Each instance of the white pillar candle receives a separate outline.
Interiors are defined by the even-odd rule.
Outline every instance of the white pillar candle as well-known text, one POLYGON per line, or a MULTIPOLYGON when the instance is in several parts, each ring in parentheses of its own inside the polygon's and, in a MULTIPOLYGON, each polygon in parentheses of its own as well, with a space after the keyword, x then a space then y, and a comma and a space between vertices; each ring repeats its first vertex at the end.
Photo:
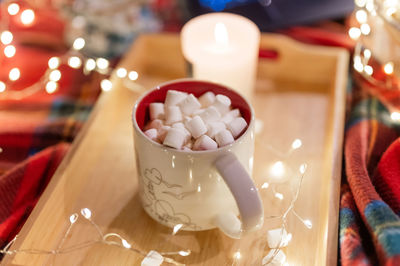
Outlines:
POLYGON ((246 97, 250 97, 253 91, 256 74, 260 36, 260 32, 257 26, 253 22, 246 18, 238 15, 226 13, 211 13, 196 17, 184 25, 181 34, 181 42, 184 56, 188 62, 192 65, 193 77, 197 79, 208 80, 228 86, 240 92, 246 97))

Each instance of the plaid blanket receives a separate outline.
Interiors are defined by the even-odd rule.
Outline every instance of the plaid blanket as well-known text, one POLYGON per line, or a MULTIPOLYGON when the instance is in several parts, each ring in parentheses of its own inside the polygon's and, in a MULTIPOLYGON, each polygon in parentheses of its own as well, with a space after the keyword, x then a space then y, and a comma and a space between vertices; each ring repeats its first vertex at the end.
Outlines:
MULTIPOLYGON (((349 83, 346 126, 344 142, 344 171, 342 179, 339 226, 339 247, 340 251, 338 264, 347 266, 358 265, 400 265, 400 137, 400 120, 392 120, 388 106, 395 107, 396 111, 400 109, 400 91, 375 87, 366 81, 356 72, 350 72, 349 83)), ((343 47, 353 51, 354 44, 347 36, 345 27, 332 27, 332 23, 328 22, 317 28, 295 27, 284 32, 294 38, 307 43, 343 47)))
MULTIPOLYGON (((400 221, 399 217, 400 211, 400 159, 400 122, 392 119, 389 111, 378 97, 373 96, 368 88, 371 86, 357 74, 353 74, 353 84, 351 92, 351 110, 348 116, 345 139, 345 146, 344 150, 346 178, 343 183, 340 207, 340 246, 341 264, 346 265, 400 265, 400 221)), ((374 94, 380 94, 375 90, 374 94)))
POLYGON ((99 83, 100 77, 95 75, 84 75, 81 70, 75 70, 65 65, 59 68, 62 74, 57 91, 53 94, 46 93, 44 86, 37 92, 30 96, 19 99, 10 98, 7 91, 18 91, 38 81, 46 69, 50 57, 60 55, 66 48, 61 48, 63 24, 53 12, 52 17, 46 9, 43 14, 39 11, 36 12, 37 20, 34 26, 29 31, 29 42, 24 38, 26 29, 14 28, 15 44, 17 52, 13 58, 6 58, 1 52, 0 57, 2 64, 0 71, 0 80, 4 81, 8 80, 8 72, 15 67, 19 67, 21 74, 20 80, 8 83, 6 92, 0 93, 0 239, 0 247, 10 241, 21 228, 69 148, 70 144, 85 121, 99 93, 99 83), (42 45, 44 38, 51 47, 42 45))

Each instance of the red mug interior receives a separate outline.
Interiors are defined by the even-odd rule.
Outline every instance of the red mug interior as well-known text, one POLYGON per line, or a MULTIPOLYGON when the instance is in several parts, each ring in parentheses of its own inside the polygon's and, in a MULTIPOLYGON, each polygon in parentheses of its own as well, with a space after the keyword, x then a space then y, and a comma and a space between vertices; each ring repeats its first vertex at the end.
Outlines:
MULTIPOLYGON (((248 103, 236 92, 221 85, 209 82, 204 81, 190 80, 183 80, 174 82, 167 83, 158 87, 154 90, 145 95, 142 99, 138 104, 136 111, 135 117, 138 127, 143 131, 144 127, 149 120, 149 104, 156 102, 164 102, 166 97, 167 90, 175 90, 190 93, 197 97, 199 97, 206 92, 210 91, 214 93, 215 95, 220 94, 227 96, 231 99, 231 105, 233 109, 238 108, 240 111, 242 116, 246 121, 249 126, 251 118, 251 109, 248 103)), ((248 129, 247 129, 242 132, 244 132, 248 129)))

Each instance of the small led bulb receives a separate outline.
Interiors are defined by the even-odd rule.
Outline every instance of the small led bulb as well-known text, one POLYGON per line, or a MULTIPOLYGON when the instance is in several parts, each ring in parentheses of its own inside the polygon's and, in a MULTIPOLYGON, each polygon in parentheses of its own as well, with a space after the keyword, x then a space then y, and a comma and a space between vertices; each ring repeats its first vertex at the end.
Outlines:
POLYGON ((47 93, 51 94, 55 92, 57 90, 58 86, 58 84, 54 81, 50 81, 46 83, 46 87, 45 88, 47 93))
POLYGON ((1 42, 5 45, 7 45, 11 43, 13 39, 13 34, 9 31, 3 31, 1 34, 0 38, 1 42))
POLYGON ((104 91, 110 91, 112 88, 112 83, 111 81, 107 79, 103 79, 100 84, 101 85, 101 89, 104 91))
POLYGON ((90 219, 91 217, 91 213, 90 209, 86 208, 82 208, 84 209, 81 209, 81 214, 85 217, 83 218, 90 219))
POLYGON ((128 78, 133 81, 137 80, 139 75, 138 74, 136 71, 130 71, 128 75, 128 78))
POLYGON ((58 70, 54 70, 50 72, 49 79, 52 81, 56 81, 60 80, 61 76, 61 72, 58 70))
POLYGON ((16 48, 12 45, 7 45, 4 49, 4 53, 6 57, 10 58, 14 56, 16 52, 16 48))
POLYGON ((85 45, 85 40, 82 38, 80 37, 76 39, 75 40, 73 44, 73 48, 76 50, 81 50, 85 45))
POLYGON ((68 65, 72 68, 78 69, 81 65, 82 63, 80 58, 76 56, 73 56, 68 59, 68 65))
POLYGON ((0 81, 0 93, 5 91, 6 90, 6 86, 4 82, 0 81))
POLYGON ((91 71, 95 69, 96 67, 96 63, 94 59, 90 58, 86 61, 85 65, 85 69, 88 71, 91 71))
POLYGON ((19 11, 20 10, 20 6, 16 3, 12 3, 8 6, 7 10, 10 15, 16 15, 19 11))
POLYGON ((98 68, 103 70, 108 68, 109 64, 109 61, 107 59, 103 58, 98 58, 96 61, 97 66, 98 68))
POLYGON ((127 71, 126 69, 121 67, 122 68, 118 68, 116 72, 117 76, 120 78, 125 78, 127 75, 127 71))
POLYGON ((78 215, 75 213, 71 215, 70 218, 70 223, 72 224, 76 222, 78 218, 78 215))
POLYGON ((19 79, 20 77, 20 70, 18 68, 14 68, 10 70, 9 74, 9 78, 11 81, 15 81, 19 79))
POLYGON ((51 57, 48 62, 48 65, 50 69, 55 69, 59 67, 60 63, 60 59, 57 57, 51 57))
POLYGON ((35 14, 33 10, 31 9, 26 9, 21 13, 21 17, 20 17, 22 24, 27 25, 29 25, 33 23, 35 19, 35 14))

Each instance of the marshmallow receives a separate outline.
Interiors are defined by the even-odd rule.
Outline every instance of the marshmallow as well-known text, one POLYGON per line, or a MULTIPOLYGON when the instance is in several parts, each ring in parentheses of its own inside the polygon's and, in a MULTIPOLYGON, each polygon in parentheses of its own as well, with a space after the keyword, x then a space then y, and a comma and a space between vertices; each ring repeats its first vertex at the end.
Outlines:
POLYGON ((158 134, 157 129, 153 128, 146 130, 144 133, 148 138, 156 142, 158 142, 157 136, 158 134))
POLYGON ((216 95, 212 92, 206 92, 198 98, 191 94, 174 90, 168 90, 164 104, 156 102, 149 105, 150 121, 144 128, 146 136, 155 141, 178 149, 187 150, 191 149, 196 150, 203 150, 214 149, 231 144, 247 127, 247 122, 242 117, 238 108, 231 110, 231 100, 227 96, 220 94, 216 95))
POLYGON ((195 116, 189 121, 188 121, 186 125, 188 130, 190 131, 193 137, 197 139, 199 137, 207 132, 207 128, 203 121, 199 116, 195 116))
POLYGON ((219 94, 215 97, 215 101, 214 101, 212 106, 213 106, 222 114, 224 114, 228 112, 229 110, 230 104, 231 106, 231 101, 228 97, 224 95, 219 94))
POLYGON ((227 126, 227 127, 230 131, 232 134, 234 138, 238 137, 242 131, 246 128, 247 124, 247 123, 244 118, 240 117, 233 119, 227 126))
POLYGON ((218 111, 214 106, 211 106, 206 109, 200 114, 199 115, 206 124, 211 123, 209 122, 214 122, 220 119, 221 118, 221 114, 218 111))
POLYGON ((165 112, 166 124, 169 125, 173 124, 174 123, 182 121, 182 114, 178 106, 167 106, 165 112))
POLYGON ((187 115, 191 115, 201 107, 201 105, 197 99, 193 94, 191 94, 188 96, 178 104, 183 114, 187 115))
POLYGON ((192 151, 192 149, 186 146, 183 146, 182 149, 184 151, 192 151))
POLYGON ((164 140, 163 143, 164 145, 178 149, 181 149, 185 141, 185 134, 181 129, 175 128, 171 128, 166 135, 164 140))
POLYGON ((225 146, 230 144, 234 142, 234 139, 230 131, 224 129, 220 131, 215 135, 216 142, 218 143, 219 147, 225 146))
POLYGON ((185 127, 183 123, 182 122, 179 122, 172 124, 172 127, 175 128, 185 129, 185 127))
POLYGON ((225 124, 229 124, 233 119, 238 117, 240 116, 240 112, 239 109, 235 109, 233 110, 232 110, 227 113, 222 117, 221 121, 225 123, 225 124))
POLYGON ((262 265, 275 266, 281 266, 285 263, 286 259, 286 255, 285 254, 282 250, 272 249, 271 249, 267 255, 262 259, 262 265))
POLYGON ((213 150, 218 148, 218 146, 216 142, 208 136, 206 135, 202 135, 201 137, 196 140, 193 146, 193 149, 196 150, 213 150))
POLYGON ((229 112, 223 116, 220 121, 227 125, 233 121, 234 118, 229 112))
POLYGON ((163 122, 159 119, 155 119, 145 126, 145 130, 147 130, 153 128, 158 130, 163 126, 163 122))
POLYGON ((208 130, 206 133, 210 138, 215 138, 215 135, 220 131, 224 129, 226 129, 226 127, 224 123, 217 121, 215 122, 211 122, 207 124, 208 130))
POLYGON ((277 248, 286 247, 291 239, 292 237, 292 235, 287 233, 285 229, 283 228, 279 228, 277 229, 269 230, 267 233, 267 238, 268 246, 271 248, 277 248))
POLYGON ((187 128, 187 124, 192 118, 188 116, 184 116, 183 121, 184 124, 187 128))
POLYGON ((205 111, 204 109, 199 109, 195 111, 192 113, 192 117, 193 116, 199 115, 205 111))
POLYGON ((166 96, 165 102, 165 106, 174 106, 178 104, 182 101, 187 97, 187 93, 182 92, 173 90, 168 90, 166 96))
POLYGON ((170 129, 172 127, 168 126, 162 126, 158 131, 158 139, 162 142, 163 142, 166 136, 166 135, 170 129))
POLYGON ((162 103, 151 103, 149 106, 150 119, 152 120, 159 119, 164 119, 165 112, 164 111, 164 104, 162 103))
POLYGON ((215 99, 215 94, 212 92, 210 91, 203 94, 203 95, 198 98, 200 99, 198 99, 202 107, 205 108, 213 104, 215 99))
POLYGON ((241 116, 240 110, 237 108, 236 108, 232 110, 227 113, 230 114, 235 118, 241 116))
POLYGON ((191 138, 192 137, 191 134, 186 128, 182 122, 179 122, 174 124, 173 123, 172 128, 176 128, 182 130, 185 134, 186 135, 185 139, 185 143, 189 141, 191 138))

